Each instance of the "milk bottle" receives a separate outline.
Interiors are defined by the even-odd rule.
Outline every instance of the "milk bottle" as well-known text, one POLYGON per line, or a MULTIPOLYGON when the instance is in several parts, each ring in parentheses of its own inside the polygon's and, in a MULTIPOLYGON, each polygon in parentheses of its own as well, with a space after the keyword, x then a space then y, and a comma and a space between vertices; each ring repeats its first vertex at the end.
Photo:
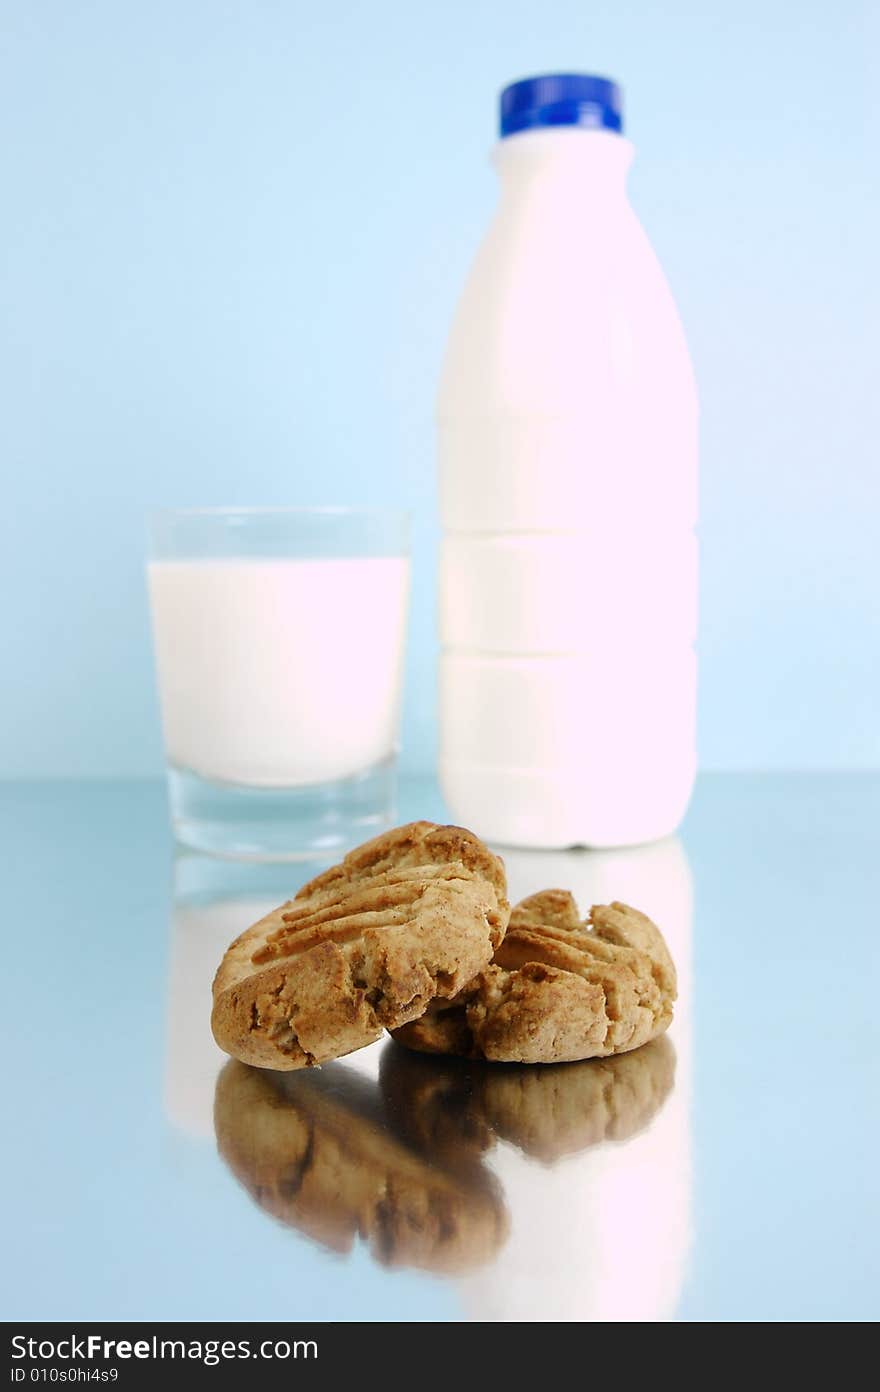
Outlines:
POLYGON ((623 137, 620 90, 605 78, 555 74, 514 83, 501 94, 501 136, 492 156, 501 183, 498 208, 470 271, 452 326, 438 397, 438 461, 443 534, 441 572, 440 778, 455 819, 502 844, 551 848, 582 844, 603 847, 654 840, 674 831, 686 808, 695 774, 697 402, 688 350, 670 289, 625 193, 633 146, 623 137))

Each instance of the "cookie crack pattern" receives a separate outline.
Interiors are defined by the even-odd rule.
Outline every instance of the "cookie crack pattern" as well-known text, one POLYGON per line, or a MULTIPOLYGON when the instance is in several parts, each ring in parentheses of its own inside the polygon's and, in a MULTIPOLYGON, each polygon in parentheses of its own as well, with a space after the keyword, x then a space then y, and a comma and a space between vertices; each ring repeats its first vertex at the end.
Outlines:
POLYGON ((444 873, 431 877, 431 883, 414 883, 410 880, 390 882, 345 896, 336 896, 330 903, 314 908, 307 905, 281 911, 282 926, 270 934, 254 952, 251 959, 256 966, 274 959, 294 955, 322 941, 332 941, 342 944, 358 941, 364 932, 371 927, 403 926, 414 923, 423 900, 433 902, 441 897, 432 893, 432 885, 441 880, 451 888, 464 891, 474 877, 464 876, 449 867, 439 867, 444 873))

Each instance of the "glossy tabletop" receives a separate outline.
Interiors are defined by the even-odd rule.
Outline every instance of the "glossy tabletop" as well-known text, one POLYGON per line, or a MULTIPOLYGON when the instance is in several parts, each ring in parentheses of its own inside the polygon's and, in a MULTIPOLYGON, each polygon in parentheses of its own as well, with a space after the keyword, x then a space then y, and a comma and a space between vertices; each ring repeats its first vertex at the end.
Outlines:
MULTIPOLYGON (((281 1078, 225 1060, 209 1035, 210 979, 228 940, 314 873, 315 866, 249 866, 173 851, 158 783, 7 784, 0 789, 0 828, 6 872, 4 965, 5 1109, 2 1311, 4 1319, 707 1320, 864 1320, 878 1318, 877 904, 880 900, 880 776, 866 775, 705 775, 678 839, 622 852, 504 852, 512 900, 545 887, 572 888, 583 908, 618 897, 648 911, 664 928, 680 969, 680 999, 668 1038, 618 1060, 527 1069, 419 1059, 387 1040, 333 1065, 281 1078)), ((427 779, 402 784, 399 820, 445 818, 437 788, 427 779)))

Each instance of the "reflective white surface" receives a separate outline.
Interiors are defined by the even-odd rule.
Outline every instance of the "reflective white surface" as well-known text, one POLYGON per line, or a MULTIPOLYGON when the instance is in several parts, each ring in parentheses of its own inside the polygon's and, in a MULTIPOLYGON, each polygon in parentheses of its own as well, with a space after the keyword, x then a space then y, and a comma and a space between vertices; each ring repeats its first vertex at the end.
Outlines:
MULTIPOLYGON (((161 788, 151 784, 5 785, 0 800, 7 873, 6 1143, 0 1164, 10 1207, 2 1288, 5 1318, 231 1318, 611 1320, 866 1319, 877 1317, 877 1022, 874 1002, 880 777, 720 776, 702 779, 680 839, 625 852, 505 852, 512 898, 551 885, 572 889, 582 906, 620 896, 653 914, 667 933, 680 971, 681 995, 668 1041, 612 1062, 522 1070, 418 1059, 388 1041, 326 1068, 282 1080, 226 1063, 208 1032, 211 976, 226 942, 263 910, 293 892, 315 867, 245 866, 184 854, 173 861, 161 788)), ((444 815, 433 783, 403 787, 399 819, 444 815)))

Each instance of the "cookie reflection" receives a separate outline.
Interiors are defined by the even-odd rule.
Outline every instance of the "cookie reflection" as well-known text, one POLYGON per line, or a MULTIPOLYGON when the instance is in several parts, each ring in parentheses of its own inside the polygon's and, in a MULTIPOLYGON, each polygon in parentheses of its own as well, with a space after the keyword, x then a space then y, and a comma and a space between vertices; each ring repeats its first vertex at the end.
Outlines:
POLYGON ((381 1094, 374 1083, 338 1062, 307 1073, 275 1074, 230 1061, 217 1080, 214 1114, 218 1150, 237 1178, 267 1213, 335 1252, 349 1252, 358 1236, 368 1243, 373 1258, 382 1265, 453 1274, 485 1265, 503 1245, 507 1230, 507 1214, 492 1177, 481 1167, 464 1173, 436 1163, 391 1133, 385 1125, 381 1094))
POLYGON ((627 1054, 613 1058, 539 1067, 471 1062, 416 1054, 396 1044, 384 1050, 380 1067, 381 1085, 391 1123, 422 1149, 456 1168, 490 1150, 497 1138, 513 1144, 526 1155, 548 1165, 606 1141, 626 1141, 647 1127, 672 1089, 675 1076, 675 1050, 665 1036, 627 1054))
POLYGON ((648 1125, 673 1086, 675 1067, 673 1046, 664 1038, 620 1058, 546 1067, 502 1066, 420 1056, 390 1042, 382 1052, 379 1085, 340 1062, 304 1073, 278 1074, 229 1061, 218 1078, 213 1109, 218 1150, 234 1174, 265 1212, 331 1250, 348 1253, 358 1237, 367 1242, 374 1260, 388 1267, 412 1267, 452 1276, 490 1263, 503 1246, 509 1228, 505 1204, 485 1159, 501 1139, 546 1166, 607 1141, 624 1141, 648 1125))

